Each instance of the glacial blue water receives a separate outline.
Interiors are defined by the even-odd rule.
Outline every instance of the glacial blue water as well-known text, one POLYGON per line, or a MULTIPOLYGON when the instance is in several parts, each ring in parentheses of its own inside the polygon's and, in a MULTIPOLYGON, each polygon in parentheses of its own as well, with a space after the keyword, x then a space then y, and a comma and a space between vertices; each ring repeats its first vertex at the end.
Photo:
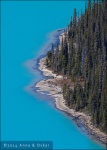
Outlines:
POLYGON ((94 141, 90 139, 80 131, 70 118, 63 113, 56 109, 53 105, 51 98, 41 95, 33 91, 32 87, 35 83, 43 78, 42 74, 37 70, 31 68, 35 66, 35 58, 37 58, 42 54, 46 44, 50 39, 49 33, 67 26, 73 13, 73 9, 76 7, 78 11, 84 10, 84 1, 30 1, 2 1, 1 4, 1 140, 11 141, 24 140, 22 141, 30 140, 53 141, 54 149, 104 149, 101 145, 94 141))

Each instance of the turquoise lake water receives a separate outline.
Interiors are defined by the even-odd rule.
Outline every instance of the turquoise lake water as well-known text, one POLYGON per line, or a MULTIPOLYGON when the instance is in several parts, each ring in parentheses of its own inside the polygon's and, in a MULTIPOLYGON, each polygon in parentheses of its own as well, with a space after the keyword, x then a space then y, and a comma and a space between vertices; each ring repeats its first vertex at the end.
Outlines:
POLYGON ((46 47, 47 43, 50 39, 49 34, 54 31, 65 27, 69 24, 70 18, 73 13, 73 9, 76 7, 78 11, 84 10, 85 1, 76 1, 72 2, 68 1, 67 2, 61 1, 30 1, 15 2, 13 1, 9 2, 7 1, 3 2, 2 0, 1 5, 1 68, 1 118, 1 140, 12 141, 22 140, 25 141, 37 140, 44 141, 53 141, 54 149, 104 149, 101 145, 95 142, 90 139, 80 131, 76 125, 72 122, 70 118, 63 113, 56 109, 53 105, 53 103, 49 97, 45 97, 33 91, 32 87, 35 83, 43 78, 42 74, 36 69, 32 69, 35 65, 35 58, 38 58, 43 52, 46 47))

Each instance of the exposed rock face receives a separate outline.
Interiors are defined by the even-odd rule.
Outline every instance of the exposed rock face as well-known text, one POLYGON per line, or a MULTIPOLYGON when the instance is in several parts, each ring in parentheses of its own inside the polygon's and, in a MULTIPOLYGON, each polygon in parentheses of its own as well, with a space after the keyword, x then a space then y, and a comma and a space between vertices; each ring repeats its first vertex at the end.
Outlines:
MULTIPOLYGON (((88 115, 82 112, 77 112, 73 109, 70 109, 70 108, 66 106, 65 100, 63 99, 62 88, 61 82, 63 81, 63 77, 60 75, 53 74, 51 70, 47 69, 46 65, 45 64, 45 58, 42 58, 39 63, 39 68, 43 73, 46 76, 51 77, 51 79, 43 80, 39 82, 36 84, 37 90, 38 93, 39 91, 42 95, 44 91, 49 92, 47 95, 52 95, 50 96, 54 97, 56 106, 58 109, 64 112, 72 118, 72 119, 84 133, 90 135, 88 136, 96 140, 101 142, 102 144, 106 145, 107 141, 107 135, 99 130, 99 129, 93 126, 91 122, 91 118, 90 115, 88 115)), ((73 84, 72 85, 73 87, 73 84)))

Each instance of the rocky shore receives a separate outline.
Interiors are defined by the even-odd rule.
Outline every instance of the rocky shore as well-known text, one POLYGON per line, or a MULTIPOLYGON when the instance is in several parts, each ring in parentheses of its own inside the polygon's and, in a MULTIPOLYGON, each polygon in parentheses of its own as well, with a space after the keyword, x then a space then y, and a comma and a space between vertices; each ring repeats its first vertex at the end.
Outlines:
POLYGON ((56 108, 64 112, 72 118, 72 119, 77 125, 80 129, 90 137, 95 140, 101 143, 106 147, 107 145, 107 135, 99 130, 99 129, 93 126, 91 122, 91 117, 88 115, 82 112, 77 112, 73 109, 68 108, 65 103, 65 100, 63 98, 62 89, 61 84, 62 86, 63 77, 61 75, 57 75, 53 73, 52 72, 52 71, 47 68, 45 64, 45 58, 41 58, 39 62, 39 68, 43 73, 43 75, 48 77, 50 78, 41 81, 37 83, 35 87, 37 88, 37 92, 41 92, 39 93, 43 94, 43 92, 48 92, 47 96, 48 95, 51 95, 55 100, 55 102, 56 108))

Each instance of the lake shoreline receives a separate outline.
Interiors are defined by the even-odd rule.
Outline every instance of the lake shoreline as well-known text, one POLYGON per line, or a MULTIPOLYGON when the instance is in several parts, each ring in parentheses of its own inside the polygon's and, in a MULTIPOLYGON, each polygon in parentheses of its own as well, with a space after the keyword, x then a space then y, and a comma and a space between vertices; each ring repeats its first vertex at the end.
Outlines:
POLYGON ((97 128, 92 125, 91 122, 91 117, 82 112, 76 112, 75 110, 68 108, 65 104, 65 100, 63 98, 62 90, 61 86, 56 83, 61 80, 62 80, 62 76, 61 75, 57 75, 53 73, 52 72, 52 71, 47 68, 45 64, 45 58, 43 57, 44 58, 40 58, 38 65, 40 66, 38 68, 41 72, 42 70, 43 75, 49 79, 46 79, 39 81, 41 82, 36 83, 35 88, 36 86, 36 91, 42 94, 45 92, 49 92, 48 93, 47 95, 52 96, 52 97, 55 101, 55 107, 69 116, 79 128, 79 129, 87 135, 92 139, 100 143, 105 147, 106 147, 107 142, 107 135, 102 132, 97 128))

